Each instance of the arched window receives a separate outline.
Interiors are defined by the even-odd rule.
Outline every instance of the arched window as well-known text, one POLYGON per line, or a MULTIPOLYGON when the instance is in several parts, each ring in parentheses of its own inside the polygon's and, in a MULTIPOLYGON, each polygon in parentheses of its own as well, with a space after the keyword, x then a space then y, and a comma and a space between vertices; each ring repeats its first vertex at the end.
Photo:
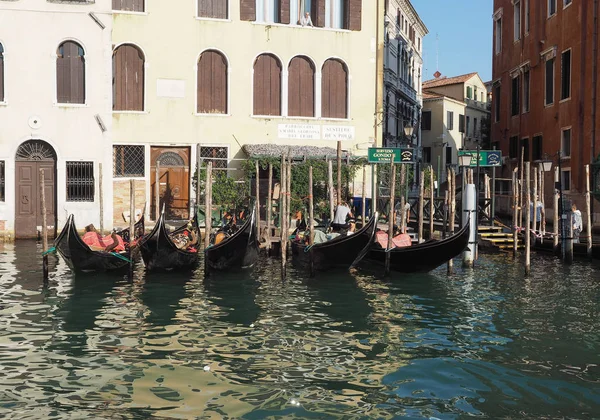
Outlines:
POLYGON ((197 76, 197 113, 206 113, 227 114, 227 92, 228 86, 227 77, 228 67, 226 58, 219 52, 213 50, 209 50, 202 53, 198 61, 197 76))
POLYGON ((315 69, 312 63, 307 57, 297 56, 292 59, 289 65, 288 72, 288 116, 314 117, 315 113, 315 69))
POLYGON ((281 115, 281 78, 282 68, 281 63, 278 58, 270 54, 262 54, 256 60, 254 64, 254 69, 253 84, 254 88, 253 103, 253 115, 281 115))
POLYGON ((57 70, 57 103, 64 103, 85 104, 85 61, 83 48, 78 43, 71 41, 66 41, 59 45, 57 52, 56 66, 57 70))
POLYGON ((348 73, 346 65, 339 60, 333 59, 328 59, 324 64, 322 68, 322 117, 329 118, 348 118, 347 108, 348 100, 348 73))
POLYGON ((4 49, 2 44, 0 42, 0 102, 4 102, 5 98, 4 91, 4 49))
POLYGON ((113 110, 144 111, 144 99, 145 59, 143 54, 139 48, 130 44, 123 44, 115 49, 113 56, 113 110))

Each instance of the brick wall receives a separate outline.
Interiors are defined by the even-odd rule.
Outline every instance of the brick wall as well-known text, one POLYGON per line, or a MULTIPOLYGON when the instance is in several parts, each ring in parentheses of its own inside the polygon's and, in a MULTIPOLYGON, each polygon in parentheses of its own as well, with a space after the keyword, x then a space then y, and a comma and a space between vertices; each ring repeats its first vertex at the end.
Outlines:
MULTIPOLYGON (((113 181, 113 222, 115 226, 124 226, 125 223, 121 214, 125 211, 129 212, 130 208, 130 180, 113 181)), ((135 185, 135 206, 136 210, 141 210, 144 206, 146 199, 146 182, 142 180, 136 180, 135 185)))

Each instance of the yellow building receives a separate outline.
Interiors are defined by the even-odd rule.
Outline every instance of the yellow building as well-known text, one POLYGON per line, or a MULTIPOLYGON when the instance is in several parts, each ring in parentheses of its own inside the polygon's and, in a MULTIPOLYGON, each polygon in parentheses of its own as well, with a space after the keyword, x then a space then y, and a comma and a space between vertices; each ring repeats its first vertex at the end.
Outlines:
POLYGON ((343 148, 353 154, 366 154, 366 149, 380 140, 382 70, 377 68, 382 56, 383 13, 378 13, 379 1, 343 0, 218 0, 178 1, 176 7, 169 1, 122 0, 114 2, 113 19, 113 114, 111 131, 113 162, 113 221, 117 221, 129 205, 129 178, 137 179, 137 203, 154 203, 156 166, 159 162, 161 194, 166 188, 172 199, 171 217, 187 218, 195 196, 190 179, 197 161, 197 144, 203 159, 212 161, 216 168, 228 168, 233 177, 246 156, 241 147, 249 144, 319 146, 335 146, 340 139, 343 148))

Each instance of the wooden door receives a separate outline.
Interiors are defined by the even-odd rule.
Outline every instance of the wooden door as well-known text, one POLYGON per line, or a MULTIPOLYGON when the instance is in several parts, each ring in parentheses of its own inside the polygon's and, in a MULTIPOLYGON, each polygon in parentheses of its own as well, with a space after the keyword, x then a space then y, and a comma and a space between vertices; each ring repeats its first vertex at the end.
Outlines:
POLYGON ((37 238, 42 225, 42 214, 40 194, 39 175, 40 168, 44 170, 46 205, 46 219, 49 230, 49 235, 53 234, 55 230, 55 198, 56 194, 55 177, 55 161, 16 161, 16 197, 15 236, 17 239, 26 238, 37 238))
POLYGON ((152 203, 151 207, 154 220, 157 220, 156 197, 156 186, 157 178, 156 174, 157 162, 159 169, 158 181, 159 189, 159 213, 164 204, 166 218, 172 220, 185 220, 189 219, 189 184, 190 180, 189 167, 189 148, 153 148, 151 150, 152 174, 151 191, 152 203))

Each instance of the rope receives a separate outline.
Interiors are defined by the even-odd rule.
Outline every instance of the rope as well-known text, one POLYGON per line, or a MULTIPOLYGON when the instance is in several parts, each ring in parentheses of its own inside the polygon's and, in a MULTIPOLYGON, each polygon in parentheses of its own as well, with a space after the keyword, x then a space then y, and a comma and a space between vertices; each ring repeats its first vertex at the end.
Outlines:
POLYGON ((49 255, 48 254, 56 251, 56 248, 54 247, 49 248, 47 251, 46 251, 42 253, 42 257, 43 256, 49 255))
POLYGON ((128 263, 132 263, 133 262, 129 259, 115 252, 111 252, 110 254, 118 258, 128 262, 128 263))
POLYGON ((305 247, 304 251, 305 253, 309 252, 311 248, 312 248, 314 244, 312 245, 308 245, 310 246, 305 247))

